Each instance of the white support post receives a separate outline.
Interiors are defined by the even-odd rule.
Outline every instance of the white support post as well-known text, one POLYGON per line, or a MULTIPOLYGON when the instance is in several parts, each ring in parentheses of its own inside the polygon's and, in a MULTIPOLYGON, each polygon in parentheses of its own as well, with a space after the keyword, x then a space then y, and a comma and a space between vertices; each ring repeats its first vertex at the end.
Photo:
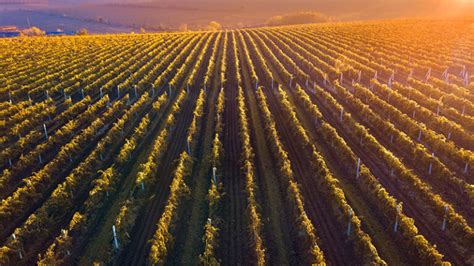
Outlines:
POLYGON ((100 99, 102 99, 103 98, 103 94, 102 87, 100 89, 100 99))
POLYGON ((413 72, 413 68, 412 70, 411 68, 408 76, 408 78, 412 78, 414 70, 413 72))
POLYGON ((137 89, 137 85, 134 85, 134 90, 135 98, 139 97, 138 96, 137 89))
POLYGON ((464 171, 462 172, 467 173, 468 173, 468 168, 469 164, 467 163, 465 163, 464 171))
POLYGON ((49 99, 49 94, 48 90, 45 91, 46 99, 49 99))
POLYGON ((31 97, 30 92, 27 93, 28 97, 28 100, 31 104, 32 100, 31 97))
POLYGON ((43 124, 44 133, 46 141, 47 139, 48 141, 48 136, 47 129, 45 124, 43 124))
POLYGON ((375 71, 374 78, 376 81, 378 78, 378 71, 375 71))
POLYGON ((361 82, 362 72, 363 71, 359 70, 358 75, 358 77, 357 82, 360 83, 361 82))
POLYGON ((112 225, 113 239, 113 244, 115 249, 119 249, 119 243, 117 238, 115 225, 112 225))
POLYGON ((11 158, 8 159, 9 165, 9 167, 12 167, 12 162, 11 158))
POLYGON ((187 142, 187 147, 188 155, 191 156, 191 154, 190 143, 188 139, 187 142))
POLYGON ((432 162, 430 162, 428 172, 429 175, 433 174, 432 173, 432 162))
POLYGON ((447 138, 449 141, 451 137, 451 132, 449 132, 447 138))
POLYGON ((342 86, 343 82, 343 72, 341 72, 340 77, 340 83, 342 86))
POLYGON ((413 110, 413 116, 412 114, 413 118, 415 118, 416 112, 416 110, 413 110))
POLYGON ((395 172, 394 174, 394 168, 391 168, 390 176, 394 176, 395 172))
POLYGON ((449 67, 447 67, 443 73, 442 76, 446 81, 448 75, 448 71, 449 67))
POLYGON ((393 143, 393 134, 391 134, 390 137, 390 143, 393 143))
POLYGON ((117 91, 116 89, 117 93, 117 99, 121 98, 120 97, 120 89, 118 85, 117 87, 117 91))
POLYGON ((466 66, 464 65, 460 73, 460 76, 463 77, 466 70, 466 66))
POLYGON ((212 171, 213 169, 213 180, 215 185, 217 186, 217 182, 216 175, 217 168, 215 167, 213 167, 212 171))
POLYGON ((99 155, 100 160, 103 161, 103 156, 101 152, 99 155))
POLYGON ((440 109, 440 105, 438 103, 437 110, 437 115, 439 116, 440 109))
POLYGON ((396 233, 398 229, 399 219, 399 218, 401 211, 402 206, 400 202, 397 207, 397 213, 395 222, 394 226, 393 231, 396 233))
POLYGON ((16 239, 16 236, 13 232, 12 237, 13 241, 16 241, 18 244, 17 248, 16 246, 17 250, 19 259, 21 260, 23 259, 23 255, 21 249, 19 240, 16 239))
POLYGON ((445 205, 445 211, 443 219, 442 227, 442 231, 445 231, 447 223, 448 211, 449 207, 448 209, 448 205, 445 205))
POLYGON ((171 97, 171 84, 169 84, 168 89, 168 96, 171 97))
POLYGON ((10 91, 9 93, 8 91, 9 99, 10 104, 12 104, 13 103, 11 95, 10 91))
POLYGON ((419 131, 418 140, 420 143, 422 135, 422 130, 420 129, 419 131))
POLYGON ((353 210, 351 207, 349 210, 349 219, 347 229, 347 236, 349 237, 351 234, 351 222, 354 212, 353 214, 353 210))
POLYGON ((426 78, 426 83, 428 80, 431 76, 431 70, 432 72, 431 66, 428 70, 428 71, 425 78, 426 78))
POLYGON ((144 191, 145 189, 144 183, 142 180, 141 185, 141 190, 144 191))
POLYGON ((38 156, 39 162, 41 165, 43 162, 42 157, 40 153, 38 156))
POLYGON ((360 174, 360 170, 361 158, 358 158, 357 160, 356 175, 356 179, 358 179, 360 174))
POLYGON ((464 86, 466 86, 466 88, 469 84, 469 73, 466 71, 464 75, 464 86))
POLYGON ((466 114, 465 113, 465 106, 463 106, 462 109, 462 115, 466 114))

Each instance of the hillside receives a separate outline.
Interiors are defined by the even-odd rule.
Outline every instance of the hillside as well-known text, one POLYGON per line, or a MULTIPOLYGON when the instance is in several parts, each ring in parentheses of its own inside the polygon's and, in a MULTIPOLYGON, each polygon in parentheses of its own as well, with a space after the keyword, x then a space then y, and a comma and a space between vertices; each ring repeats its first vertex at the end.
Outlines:
POLYGON ((0 39, 0 144, 0 265, 91 265, 95 263, 111 265, 312 265, 440 265, 449 262, 455 265, 471 265, 474 261, 474 96, 474 29, 472 20, 434 20, 406 19, 241 29, 237 30, 0 39))

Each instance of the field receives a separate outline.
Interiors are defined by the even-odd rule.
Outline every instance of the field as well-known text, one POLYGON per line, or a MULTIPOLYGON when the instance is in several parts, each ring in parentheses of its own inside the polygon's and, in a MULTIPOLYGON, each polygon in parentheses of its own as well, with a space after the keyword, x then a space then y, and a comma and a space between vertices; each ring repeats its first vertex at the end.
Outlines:
POLYGON ((321 24, 206 32, 18 38, 0 40, 0 198, 0 265, 90 265, 94 263, 129 265, 250 265, 388 265, 474 265, 474 57, 474 22, 465 20, 387 20, 382 21, 321 24))

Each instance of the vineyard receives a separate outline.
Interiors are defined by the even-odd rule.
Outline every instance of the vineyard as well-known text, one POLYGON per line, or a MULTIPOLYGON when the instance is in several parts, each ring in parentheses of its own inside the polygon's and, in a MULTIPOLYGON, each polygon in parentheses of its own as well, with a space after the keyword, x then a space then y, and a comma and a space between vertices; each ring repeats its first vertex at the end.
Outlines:
POLYGON ((0 265, 90 265, 94 263, 128 265, 430 265, 474 265, 474 46, 474 22, 459 20, 396 20, 390 21, 335 23, 202 32, 20 38, 0 39, 0 265))

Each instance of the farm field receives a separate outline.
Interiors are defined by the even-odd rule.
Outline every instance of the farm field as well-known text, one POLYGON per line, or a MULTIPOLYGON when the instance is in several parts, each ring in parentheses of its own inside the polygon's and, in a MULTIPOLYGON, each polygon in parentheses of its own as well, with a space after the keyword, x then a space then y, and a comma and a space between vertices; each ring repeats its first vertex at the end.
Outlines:
POLYGON ((474 265, 474 20, 427 20, 405 19, 254 28, 235 30, 175 33, 125 34, 0 39, 0 265, 93 265, 298 265, 474 265))

